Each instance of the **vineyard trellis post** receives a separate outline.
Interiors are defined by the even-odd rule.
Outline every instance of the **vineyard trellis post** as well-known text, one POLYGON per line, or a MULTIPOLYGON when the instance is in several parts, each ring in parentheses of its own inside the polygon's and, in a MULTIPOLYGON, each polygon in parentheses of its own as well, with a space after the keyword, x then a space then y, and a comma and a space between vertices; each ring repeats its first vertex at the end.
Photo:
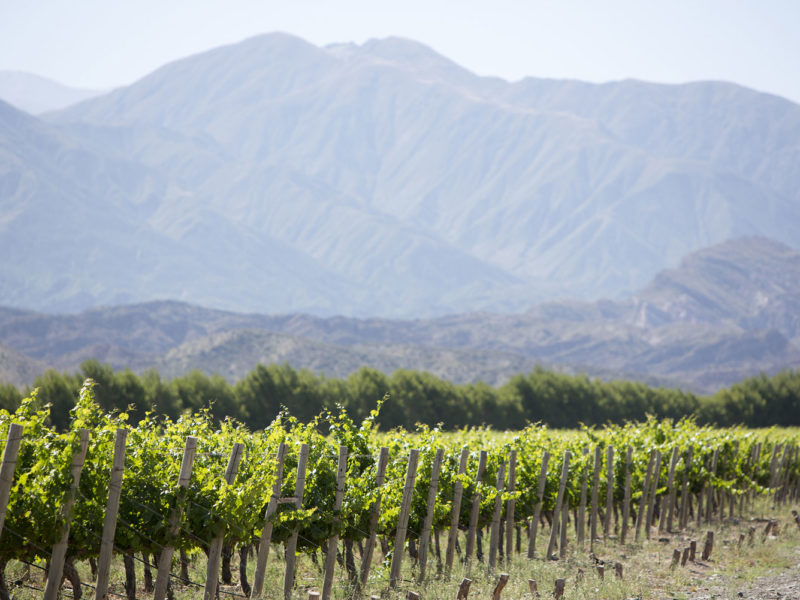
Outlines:
POLYGON ((412 501, 419 455, 419 449, 412 449, 409 455, 405 481, 400 512, 398 519, 390 569, 390 587, 396 588, 400 579, 402 562, 411 504, 412 501))
MULTIPOLYGON (((283 590, 285 600, 291 600, 291 593, 294 583, 296 563, 296 552, 300 526, 297 523, 293 528, 286 545, 285 554, 285 565, 284 584, 283 590)), ((310 448, 306 442, 301 445, 298 462, 293 504, 296 510, 302 509, 305 485, 306 472, 310 448)))
POLYGON ((275 479, 270 498, 265 514, 265 523, 261 535, 258 548, 254 578, 250 596, 253 599, 260 598, 263 588, 266 566, 269 554, 271 538, 273 528, 272 517, 276 511, 282 488, 284 463, 288 447, 286 443, 280 443, 277 450, 275 479))
POLYGON ((376 542, 376 536, 377 526, 380 514, 381 500, 380 492, 385 480, 385 474, 389 456, 389 451, 387 447, 380 448, 376 474, 376 489, 378 494, 370 509, 370 521, 369 530, 364 553, 362 557, 360 576, 354 596, 359 597, 362 589, 366 586, 368 580, 374 550, 376 542))
POLYGON ((632 474, 631 470, 632 448, 631 446, 627 446, 626 451, 624 492, 622 516, 622 523, 619 542, 624 545, 629 525, 631 492, 631 480, 632 474))
POLYGON ((68 495, 61 510, 62 526, 58 541, 54 545, 49 565, 47 580, 42 600, 55 600, 61 584, 65 561, 73 508, 88 447, 89 433, 88 429, 79 429, 79 447, 72 457, 71 472, 72 481, 68 495))
POLYGON ((679 529, 683 530, 688 526, 689 508, 689 490, 688 486, 690 473, 692 464, 693 446, 689 445, 686 451, 686 456, 684 464, 684 470, 682 483, 681 500, 681 509, 679 523, 679 529))
POLYGON ((589 449, 588 447, 584 447, 582 451, 584 464, 583 473, 581 480, 581 487, 579 507, 577 515, 576 531, 577 535, 577 542, 583 549, 585 540, 585 519, 587 499, 588 475, 588 471, 585 464, 589 449))
POLYGON ((451 518, 445 562, 445 573, 448 578, 451 571, 453 562, 457 537, 463 491, 463 483, 459 477, 465 475, 469 456, 469 449, 465 446, 462 450, 459 462, 458 474, 458 478, 454 486, 454 495, 451 514, 451 518))
POLYGON ((614 447, 609 445, 607 449, 606 465, 607 473, 606 506, 606 514, 604 522, 604 539, 608 539, 610 532, 611 523, 613 516, 613 503, 614 481, 614 447))
POLYGON ((662 506, 661 517, 659 527, 659 531, 663 531, 672 532, 673 526, 673 514, 675 503, 676 492, 675 485, 675 474, 680 452, 678 447, 673 447, 667 484, 668 492, 666 510, 662 506))
POLYGON ((16 467, 16 463, 23 432, 23 426, 15 423, 10 423, 0 471, 0 537, 2 533, 10 494, 16 467))
POLYGON ((569 466, 571 455, 570 451, 565 451, 563 459, 562 471, 556 501, 552 524, 551 533, 545 558, 546 560, 550 559, 555 548, 558 531, 561 512, 565 494, 566 484, 569 474, 569 466))
POLYGON ((530 522, 529 533, 529 542, 527 556, 530 559, 534 558, 535 552, 535 546, 538 526, 542 508, 547 476, 547 469, 550 456, 549 452, 545 451, 542 456, 542 460, 540 473, 537 492, 537 503, 534 510, 534 514, 530 522))
POLYGON ((128 430, 120 428, 116 430, 112 466, 109 481, 107 502, 101 539, 101 543, 97 567, 97 575, 95 587, 95 600, 102 600, 106 597, 111 563, 113 556, 113 545, 115 534, 122 487, 128 430))
MULTIPOLYGON (((170 574, 170 570, 174 547, 171 541, 163 549, 158 557, 157 576, 154 588, 153 600, 163 600, 166 595, 170 574)), ((177 484, 178 488, 188 489, 193 463, 197 448, 197 438, 193 436, 187 436, 177 484)), ((169 520, 169 538, 173 539, 177 535, 182 515, 182 506, 180 502, 172 511, 169 520)))
POLYGON ((488 456, 486 451, 480 451, 478 470, 476 476, 476 485, 471 508, 469 525, 466 544, 465 559, 465 573, 468 578, 470 575, 471 561, 474 548, 481 501, 482 497, 480 490, 488 456))
MULTIPOLYGON (((714 493, 715 487, 712 480, 705 484, 706 498, 706 506, 705 519, 706 523, 710 523, 713 517, 714 501, 714 493)), ((712 478, 715 476, 717 468, 719 449, 715 448, 713 452, 710 471, 712 478)))
POLYGON ((661 469, 661 460, 662 456, 660 451, 656 449, 655 465, 652 473, 652 477, 646 514, 646 519, 644 525, 646 538, 650 540, 650 531, 653 519, 661 469))
POLYGON ((422 582, 425 579, 428 551, 430 544, 430 534, 434 515, 436 498, 438 491, 439 477, 444 454, 444 450, 440 447, 435 454, 432 466, 429 490, 426 508, 426 515, 423 524, 423 528, 420 536, 418 556, 419 566, 418 582, 422 582))
POLYGON ((635 527, 635 541, 638 542, 640 535, 642 523, 646 520, 645 516, 650 480, 655 460, 655 456, 656 450, 651 450, 649 458, 648 466, 643 484, 638 510, 637 511, 635 527))
POLYGON ((508 485, 508 492, 512 495, 507 502, 506 509, 506 552, 505 559, 507 565, 512 561, 513 551, 513 539, 515 515, 515 498, 512 496, 516 489, 516 464, 517 450, 511 450, 509 458, 508 485))
POLYGON ((594 543, 597 538, 598 533, 597 528, 597 524, 599 512, 598 502, 599 494, 599 483, 601 464, 602 450, 599 445, 595 447, 595 453, 593 467, 593 479, 591 497, 590 549, 594 549, 594 543))
POLYGON ((501 464, 497 474, 496 485, 497 494, 495 498, 495 503, 491 527, 490 547, 489 558, 489 573, 493 575, 496 562, 500 532, 500 522, 502 510, 502 494, 504 489, 505 477, 505 464, 501 464))
POLYGON ((322 593, 322 600, 329 600, 332 588, 338 542, 339 538, 338 531, 341 521, 340 515, 343 502, 346 475, 347 471, 347 460, 348 450, 347 446, 341 445, 339 448, 337 468, 337 479, 333 510, 333 526, 334 532, 331 538, 327 542, 327 551, 324 566, 324 575, 322 593))

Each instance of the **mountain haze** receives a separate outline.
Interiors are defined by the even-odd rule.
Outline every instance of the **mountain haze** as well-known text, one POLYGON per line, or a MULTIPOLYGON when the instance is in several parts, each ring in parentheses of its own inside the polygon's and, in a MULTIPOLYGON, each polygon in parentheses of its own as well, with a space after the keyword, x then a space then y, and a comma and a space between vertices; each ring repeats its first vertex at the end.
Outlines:
POLYGON ((54 110, 62 109, 81 101, 101 94, 101 91, 75 88, 70 87, 44 77, 25 72, 0 70, 0 99, 22 110, 32 114, 38 114, 54 110))
POLYGON ((37 139, 20 147, 1 138, 0 185, 4 185, 0 245, 19 248, 15 261, 0 264, 0 303, 45 311, 74 311, 100 305, 171 298, 241 312, 397 317, 432 316, 473 311, 518 311, 552 298, 622 298, 643 287, 661 268, 674 267, 686 253, 738 236, 759 235, 796 247, 800 238, 800 105, 724 82, 662 85, 629 80, 601 85, 527 78, 517 83, 477 76, 416 42, 395 38, 320 48, 286 34, 268 34, 171 63, 133 84, 46 116, 46 122, 19 117, 0 106, 0 137, 17 120, 18 139, 37 139))

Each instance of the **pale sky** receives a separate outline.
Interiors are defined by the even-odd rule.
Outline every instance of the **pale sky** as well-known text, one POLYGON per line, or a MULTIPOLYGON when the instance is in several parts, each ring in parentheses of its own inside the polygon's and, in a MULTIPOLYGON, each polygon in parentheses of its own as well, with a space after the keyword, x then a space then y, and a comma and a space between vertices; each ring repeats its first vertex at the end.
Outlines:
POLYGON ((373 0, 0 0, 0 70, 21 70, 45 76, 71 86, 104 89, 130 83, 167 62, 220 45, 236 42, 259 33, 285 31, 319 45, 397 35, 420 41, 476 73, 516 80, 526 76, 576 79, 599 82, 630 78, 673 83, 701 80, 725 80, 800 101, 800 0, 396 0, 392 3, 373 0))

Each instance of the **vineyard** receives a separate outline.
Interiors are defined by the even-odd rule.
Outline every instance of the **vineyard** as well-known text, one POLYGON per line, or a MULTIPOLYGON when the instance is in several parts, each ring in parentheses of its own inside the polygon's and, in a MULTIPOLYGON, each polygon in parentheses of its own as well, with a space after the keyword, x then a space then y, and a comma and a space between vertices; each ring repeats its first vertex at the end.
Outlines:
POLYGON ((258 598, 411 596, 433 578, 454 581, 460 598, 467 598, 470 578, 479 572, 495 575, 513 561, 564 559, 570 545, 590 551, 598 544, 624 544, 746 514, 755 500, 768 494, 779 506, 795 501, 800 493, 800 433, 784 430, 713 429, 690 422, 657 421, 567 432, 531 425, 518 432, 500 433, 479 429, 447 434, 424 426, 415 431, 378 432, 375 422, 381 405, 359 424, 343 411, 325 413, 305 424, 282 412, 264 431, 253 432, 233 420, 218 426, 207 410, 173 420, 152 414, 132 428, 125 413, 103 414, 95 400, 92 381, 86 380, 66 431, 55 430, 34 396, 23 401, 15 413, 0 412, 0 439, 6 440, 0 482, 0 598, 9 599, 17 588, 48 600, 59 597, 142 598, 135 574, 143 571, 147 597, 162 600, 187 587, 195 590, 191 596, 258 598), (297 581, 298 560, 310 560, 319 576, 313 581, 297 581), (125 584, 109 584, 111 567, 125 571, 125 584), (201 582, 190 576, 203 563, 206 573, 201 582), (231 563, 238 558, 238 580, 231 572, 231 563))

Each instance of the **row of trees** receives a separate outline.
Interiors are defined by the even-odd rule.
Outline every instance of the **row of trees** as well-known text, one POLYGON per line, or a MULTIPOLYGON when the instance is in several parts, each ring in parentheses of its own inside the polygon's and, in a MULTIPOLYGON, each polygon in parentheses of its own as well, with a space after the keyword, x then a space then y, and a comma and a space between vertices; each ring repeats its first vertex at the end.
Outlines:
MULTIPOLYGON (((482 383, 455 385, 425 372, 398 370, 390 376, 366 366, 344 379, 334 379, 285 365, 260 365, 233 386, 222 377, 194 371, 166 382, 154 369, 139 375, 129 370, 114 371, 111 366, 89 359, 73 374, 50 370, 36 378, 33 387, 39 388, 38 401, 51 404, 51 420, 58 429, 66 427, 82 383, 87 377, 97 382, 95 392, 102 409, 128 411, 133 422, 138 422, 150 410, 173 418, 208 407, 215 419, 234 418, 254 429, 261 429, 271 422, 283 406, 305 423, 327 408, 343 405, 353 419, 364 419, 386 393, 389 397, 377 420, 382 430, 400 426, 412 429, 417 422, 431 425, 442 423, 449 429, 473 425, 489 425, 497 429, 520 429, 528 422, 542 422, 557 428, 575 427, 580 423, 595 425, 645 419, 647 415, 676 419, 693 414, 701 424, 762 426, 779 425, 800 425, 800 371, 784 371, 772 377, 764 375, 748 379, 707 398, 677 389, 657 388, 631 381, 604 382, 581 375, 572 376, 538 368, 527 374, 519 374, 497 389, 482 383)), ((13 411, 19 403, 23 392, 8 384, 0 384, 0 407, 13 411)))

